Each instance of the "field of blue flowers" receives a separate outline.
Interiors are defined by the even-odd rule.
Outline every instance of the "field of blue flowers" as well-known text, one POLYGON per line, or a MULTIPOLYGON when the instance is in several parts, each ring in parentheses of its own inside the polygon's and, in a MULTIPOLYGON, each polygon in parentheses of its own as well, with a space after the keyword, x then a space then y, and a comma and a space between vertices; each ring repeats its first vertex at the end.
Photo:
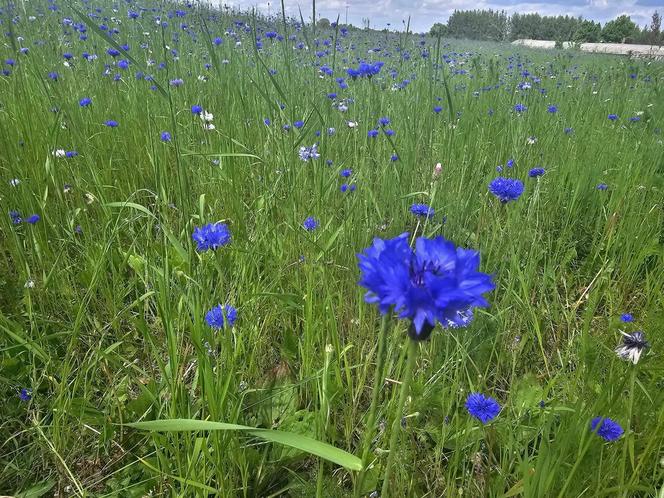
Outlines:
POLYGON ((0 493, 18 497, 403 497, 664 497, 664 361, 661 353, 664 322, 664 64, 642 60, 437 39, 407 32, 367 31, 335 23, 312 25, 310 11, 295 19, 280 14, 272 18, 185 3, 90 0, 38 0, 1 6, 0 152, 0 493))

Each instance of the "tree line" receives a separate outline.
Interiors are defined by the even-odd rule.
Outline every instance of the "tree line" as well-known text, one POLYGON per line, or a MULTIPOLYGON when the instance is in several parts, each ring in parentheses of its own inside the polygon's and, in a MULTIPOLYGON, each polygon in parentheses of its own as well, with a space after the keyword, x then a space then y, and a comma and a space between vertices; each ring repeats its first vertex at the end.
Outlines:
POLYGON ((554 40, 558 42, 569 41, 578 43, 591 42, 626 43, 660 45, 664 44, 664 36, 661 30, 661 16, 656 10, 652 16, 651 23, 641 28, 626 14, 608 22, 603 26, 598 22, 570 16, 543 16, 539 14, 514 14, 510 16, 504 11, 484 10, 455 10, 448 20, 447 24, 435 23, 429 33, 434 36, 480 40, 503 41, 521 39, 554 40))

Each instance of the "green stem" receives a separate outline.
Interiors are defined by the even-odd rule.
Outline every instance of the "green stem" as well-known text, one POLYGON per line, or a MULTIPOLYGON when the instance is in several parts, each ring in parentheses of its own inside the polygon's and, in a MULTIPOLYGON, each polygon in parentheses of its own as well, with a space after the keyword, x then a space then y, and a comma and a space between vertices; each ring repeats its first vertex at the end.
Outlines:
MULTIPOLYGON (((565 493, 581 463, 592 442, 592 437, 587 437, 586 444, 582 448, 573 467, 568 475, 568 477, 561 490, 557 498, 565 498, 565 493)), ((598 427, 595 432, 599 429, 599 425, 598 427)))
POLYGON ((402 382, 397 408, 394 414, 394 418, 392 425, 389 446, 389 452, 385 472, 381 494, 381 498, 386 498, 389 496, 391 472, 396 457, 397 445, 401 428, 401 421, 406 400, 409 390, 415 363, 417 358, 418 346, 417 342, 407 338, 408 344, 407 360, 402 382))
POLYGON ((385 314, 382 319, 378 340, 378 347, 371 403, 365 431, 362 452, 362 469, 359 473, 355 489, 355 496, 359 497, 362 492, 362 487, 369 462, 371 445, 374 434, 377 408, 380 395, 384 381, 384 374, 385 354, 389 319, 389 315, 385 314))

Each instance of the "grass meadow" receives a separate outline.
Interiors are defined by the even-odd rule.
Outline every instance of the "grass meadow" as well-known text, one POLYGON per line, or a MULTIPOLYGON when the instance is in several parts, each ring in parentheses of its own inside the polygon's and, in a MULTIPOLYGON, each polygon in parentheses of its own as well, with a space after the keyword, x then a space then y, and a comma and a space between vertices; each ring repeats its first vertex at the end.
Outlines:
POLYGON ((300 19, 255 17, 192 3, 39 0, 3 4, 0 96, 0 494, 21 497, 314 497, 664 497, 664 267, 663 260, 664 194, 664 64, 645 60, 430 38, 414 34, 312 26, 310 6, 300 19), (366 302, 357 258, 377 237, 390 240, 406 231, 410 239, 441 237, 477 252, 495 287, 464 328, 436 325, 427 341, 409 339, 410 320, 366 302), (618 357, 614 349, 637 330, 650 342, 637 363, 618 357), (523 193, 507 203, 494 196, 488 186, 498 176, 522 181, 523 193), (471 392, 491 397, 501 408, 484 423, 467 406, 471 392), (223 241, 206 250, 192 236, 208 225, 225 228, 223 241), (622 432, 602 435, 605 417, 618 424, 622 432), (425 204, 424 216, 412 213, 413 204, 425 204))

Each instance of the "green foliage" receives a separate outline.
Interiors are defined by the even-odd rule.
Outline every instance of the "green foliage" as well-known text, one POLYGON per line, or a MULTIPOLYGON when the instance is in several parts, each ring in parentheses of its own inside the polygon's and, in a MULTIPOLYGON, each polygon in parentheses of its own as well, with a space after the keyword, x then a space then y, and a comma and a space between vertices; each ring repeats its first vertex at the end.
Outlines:
POLYGON ((603 41, 614 43, 628 43, 632 42, 638 30, 636 25, 628 15, 620 15, 617 19, 607 22, 602 30, 601 36, 603 41))

